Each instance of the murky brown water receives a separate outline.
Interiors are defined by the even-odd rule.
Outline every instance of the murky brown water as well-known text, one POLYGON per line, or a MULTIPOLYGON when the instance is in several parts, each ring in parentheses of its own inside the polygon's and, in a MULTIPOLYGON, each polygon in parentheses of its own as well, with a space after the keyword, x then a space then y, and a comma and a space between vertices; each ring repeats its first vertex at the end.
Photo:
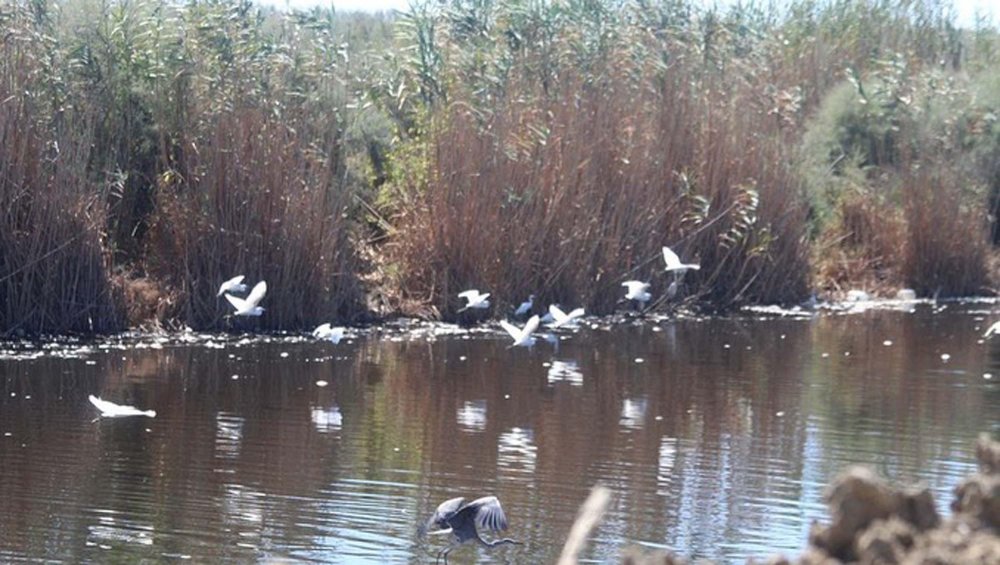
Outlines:
POLYGON ((882 312, 811 319, 678 321, 649 326, 624 325, 566 335, 557 350, 542 341, 533 350, 509 349, 501 334, 358 339, 350 343, 216 341, 149 348, 135 342, 73 351, 64 346, 0 361, 0 562, 44 559, 65 562, 242 562, 273 559, 335 563, 430 563, 445 539, 417 540, 415 526, 444 498, 495 493, 511 519, 509 535, 526 543, 487 551, 468 546, 453 552, 451 562, 544 563, 554 561, 581 501, 596 481, 612 488, 614 503, 587 556, 609 564, 626 544, 635 543, 728 562, 802 548, 810 521, 824 517, 821 492, 828 479, 847 463, 867 463, 893 479, 930 483, 943 511, 955 482, 974 468, 969 446, 980 431, 1000 432, 1000 378, 986 379, 983 372, 1000 373, 1000 342, 978 344, 983 306, 952 306, 938 315, 921 306, 916 313, 882 312), (157 410, 157 417, 95 421, 88 394, 157 410))

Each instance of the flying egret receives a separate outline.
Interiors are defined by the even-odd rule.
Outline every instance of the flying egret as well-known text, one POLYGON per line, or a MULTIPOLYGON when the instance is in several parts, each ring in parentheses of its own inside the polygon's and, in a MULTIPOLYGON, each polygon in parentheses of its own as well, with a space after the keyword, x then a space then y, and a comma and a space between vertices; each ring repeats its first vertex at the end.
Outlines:
POLYGON ((531 294, 528 299, 528 300, 520 304, 518 308, 515 311, 515 316, 523 316, 529 313, 533 307, 533 303, 536 298, 534 294, 531 294))
POLYGON ((467 300, 467 304, 457 311, 461 312, 467 309, 484 309, 489 308, 490 303, 487 299, 490 295, 490 293, 481 294, 478 290, 472 289, 459 293, 458 296, 467 300))
POLYGON ((622 283, 622 286, 627 287, 625 298, 627 300, 633 300, 637 302, 642 306, 651 299, 651 295, 648 291, 650 284, 645 282, 635 280, 631 280, 622 283))
POLYGON ((101 416, 111 418, 137 416, 144 416, 152 418, 156 416, 155 410, 140 410, 132 406, 124 405, 119 405, 109 401, 104 400, 91 394, 88 399, 97 409, 101 411, 101 416))
POLYGON ((242 283, 245 277, 243 274, 223 282, 218 291, 217 297, 221 296, 226 293, 244 293, 247 289, 247 285, 242 283))
POLYGON ((342 327, 331 327, 331 323, 324 323, 313 330, 312 334, 315 338, 323 340, 328 340, 335 344, 338 344, 344 336, 346 330, 342 327))
POLYGON ((441 503, 426 524, 420 528, 419 533, 421 538, 429 533, 433 535, 452 534, 454 542, 437 553, 436 564, 443 558, 446 565, 448 553, 456 547, 470 541, 476 541, 486 547, 491 548, 505 543, 518 545, 522 543, 509 538, 487 541, 481 537, 478 530, 483 529, 495 532, 506 530, 508 526, 507 519, 496 496, 486 496, 466 504, 463 497, 454 498, 441 503))
POLYGON ((989 327, 986 331, 983 336, 985 338, 989 338, 995 334, 1000 333, 1000 321, 997 321, 989 327))
POLYGON ((679 256, 668 247, 665 246, 661 248, 666 265, 666 271, 676 271, 680 273, 684 273, 688 270, 700 270, 700 264, 684 264, 680 262, 679 256))
POLYGON ((228 294, 224 295, 236 310, 234 315, 241 316, 261 316, 265 308, 258 306, 267 291, 267 286, 265 281, 259 281, 253 288, 248 296, 244 299, 228 294))
POLYGON ((585 312, 583 308, 579 308, 572 310, 568 315, 555 305, 550 305, 549 309, 549 313, 554 321, 550 324, 553 329, 561 327, 575 322, 575 320, 583 316, 585 312))
POLYGON ((512 347, 521 346, 525 346, 530 347, 534 345, 536 339, 530 335, 539 327, 540 320, 538 315, 533 315, 527 322, 523 328, 519 328, 504 320, 499 321, 501 325, 510 335, 514 341, 512 347))

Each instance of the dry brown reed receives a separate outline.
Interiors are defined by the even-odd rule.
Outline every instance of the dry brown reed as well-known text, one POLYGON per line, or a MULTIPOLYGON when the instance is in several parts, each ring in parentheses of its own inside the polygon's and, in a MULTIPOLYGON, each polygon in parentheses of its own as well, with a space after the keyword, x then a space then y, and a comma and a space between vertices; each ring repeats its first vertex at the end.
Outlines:
POLYGON ((989 286, 987 263, 989 251, 989 228, 986 209, 981 198, 969 193, 968 186, 972 181, 963 172, 945 164, 921 167, 904 175, 901 188, 906 225, 902 272, 905 279, 921 296, 964 296, 982 294, 989 286))
POLYGON ((329 320, 356 320, 364 308, 357 276, 361 269, 350 235, 350 193, 340 184, 344 174, 334 146, 311 142, 314 131, 336 131, 336 123, 293 111, 279 119, 261 108, 243 108, 204 117, 203 124, 178 145, 182 152, 174 161, 180 168, 162 174, 152 234, 149 269, 181 292, 179 318, 197 329, 225 327, 231 322, 222 317, 232 309, 226 301, 215 296, 220 283, 238 274, 245 274, 251 286, 261 279, 268 282, 268 293, 263 302, 267 315, 242 325, 259 329, 287 329, 307 327, 329 320))
POLYGON ((88 180, 87 167, 93 140, 91 118, 74 113, 72 107, 53 116, 44 79, 47 53, 45 38, 33 32, 23 12, 7 13, 6 34, 0 46, 0 334, 52 332, 104 332, 118 329, 122 320, 110 279, 110 261, 102 246, 102 229, 105 219, 98 185, 88 180))
POLYGON ((781 138, 764 98, 735 79, 693 89, 683 68, 661 74, 647 68, 639 81, 610 64, 597 84, 568 76, 546 98, 526 83, 515 84, 493 114, 485 116, 461 102, 453 102, 431 132, 426 177, 417 176, 404 187, 403 206, 396 219, 400 231, 391 254, 404 274, 400 286, 419 298, 430 299, 447 316, 459 305, 453 295, 469 286, 492 292, 510 305, 533 292, 544 302, 582 304, 599 313, 611 310, 623 293, 620 282, 633 278, 653 280, 654 292, 661 293, 671 281, 664 276, 660 246, 671 245, 684 259, 702 263, 702 271, 687 273, 686 292, 724 309, 745 301, 791 301, 802 297, 806 290, 805 214, 798 186, 786 164, 781 138))

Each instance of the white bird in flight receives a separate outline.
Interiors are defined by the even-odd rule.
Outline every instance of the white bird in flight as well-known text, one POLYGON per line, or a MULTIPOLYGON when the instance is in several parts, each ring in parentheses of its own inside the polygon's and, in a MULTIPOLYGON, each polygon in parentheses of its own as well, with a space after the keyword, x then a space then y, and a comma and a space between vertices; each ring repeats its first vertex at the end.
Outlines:
POLYGON ((530 312, 533 306, 533 302, 536 297, 532 293, 527 300, 519 305, 515 312, 515 316, 522 316, 530 312))
POLYGON ((622 283, 622 286, 627 287, 625 298, 627 300, 634 300, 642 304, 646 303, 651 299, 651 295, 648 291, 650 284, 645 282, 635 280, 631 280, 622 283))
POLYGON ((490 295, 490 293, 481 294, 478 290, 473 289, 459 293, 458 296, 467 300, 467 304, 458 311, 461 312, 467 309, 485 309, 489 307, 490 303, 487 299, 490 295))
POLYGON ((119 405, 109 401, 104 400, 91 394, 88 399, 97 409, 101 411, 101 416, 111 418, 137 416, 144 416, 152 418, 156 416, 155 410, 140 410, 132 406, 124 405, 119 405))
POLYGON ((312 334, 315 338, 323 340, 328 340, 337 345, 345 335, 345 328, 341 327, 333 327, 328 323, 324 323, 313 330, 312 334))
POLYGON ((986 331, 983 336, 985 338, 989 338, 995 334, 1000 333, 1000 320, 991 325, 986 331))
POLYGON ((555 305, 550 305, 549 312, 553 320, 551 324, 551 328, 558 328, 573 323, 577 319, 583 316, 585 312, 583 308, 579 308, 572 310, 568 315, 555 305))
POLYGON ((525 346, 530 347, 534 345, 535 339, 531 334, 538 328, 540 321, 539 316, 533 315, 527 322, 522 329, 504 320, 500 320, 500 324, 510 335, 514 341, 512 347, 521 346, 525 346))
POLYGON ((267 286, 265 281, 259 281, 253 288, 250 293, 245 299, 234 296, 230 294, 224 295, 236 310, 234 315, 241 316, 260 316, 264 313, 264 308, 258 305, 263 298, 267 290, 267 286))
POLYGON ((247 289, 247 285, 242 283, 245 277, 244 275, 240 275, 226 281, 220 286, 217 297, 221 296, 226 293, 244 293, 247 289))
POLYGON ((665 246, 661 248, 666 265, 666 271, 676 271, 682 273, 686 272, 688 270, 700 270, 700 264, 687 264, 681 263, 679 256, 668 247, 665 246))

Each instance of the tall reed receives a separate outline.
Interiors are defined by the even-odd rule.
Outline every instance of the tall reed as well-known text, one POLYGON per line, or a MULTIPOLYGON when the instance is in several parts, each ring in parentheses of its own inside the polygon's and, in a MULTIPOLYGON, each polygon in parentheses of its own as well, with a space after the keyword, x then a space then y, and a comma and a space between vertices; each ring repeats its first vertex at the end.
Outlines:
POLYGON ((396 222, 400 230, 390 253, 404 274, 399 284, 416 298, 430 299, 446 317, 460 305, 453 295, 469 286, 492 292, 509 305, 534 292, 544 301, 583 304, 596 311, 609 312, 624 293, 620 283, 631 278, 650 279, 661 295, 671 281, 662 274, 661 245, 672 245, 685 259, 702 262, 703 270, 687 274, 685 292, 723 309, 747 301, 794 301, 806 292, 805 209, 764 98, 734 81, 689 83, 690 70, 681 63, 665 70, 647 60, 634 65, 619 63, 622 53, 612 53, 603 61, 595 59, 586 74, 561 67, 558 82, 539 91, 537 82, 512 80, 489 112, 456 88, 429 130, 425 172, 404 180, 396 222))
POLYGON ((94 142, 92 117, 71 107, 59 109, 59 84, 51 82, 58 60, 51 48, 52 42, 36 15, 17 7, 4 15, 5 38, 0 43, 0 334, 80 331, 101 332, 119 329, 122 320, 115 291, 110 279, 110 260, 101 242, 106 210, 101 204, 100 186, 88 178, 88 164, 94 142))

